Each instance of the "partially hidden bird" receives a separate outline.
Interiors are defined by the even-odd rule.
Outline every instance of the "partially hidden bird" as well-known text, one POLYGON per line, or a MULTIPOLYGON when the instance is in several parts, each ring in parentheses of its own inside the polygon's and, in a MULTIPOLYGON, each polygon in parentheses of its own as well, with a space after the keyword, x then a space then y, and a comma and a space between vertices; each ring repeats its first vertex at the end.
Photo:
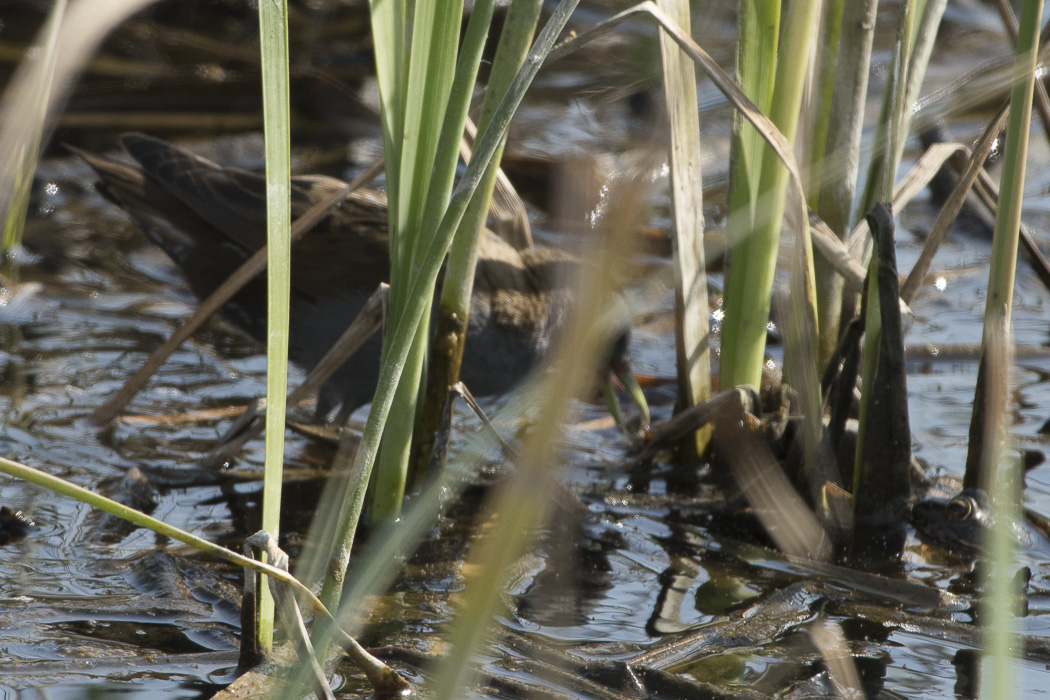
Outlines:
MULTIPOLYGON (((153 243, 159 245, 180 268, 196 297, 205 298, 266 242, 266 184, 263 177, 250 171, 225 167, 159 139, 132 132, 121 137, 123 147, 135 162, 131 164, 70 148, 98 173, 100 194, 125 210, 153 243)), ((545 247, 518 250, 487 230, 480 242, 461 377, 473 394, 488 395, 506 392, 540 362, 552 345, 572 300, 569 273, 580 261, 567 252, 545 247)), ((386 202, 381 193, 359 189, 294 245, 291 259, 290 360, 307 370, 315 366, 357 315, 379 283, 387 280, 390 270, 386 202)), ((379 372, 382 339, 373 337, 335 372, 318 393, 317 416, 326 416, 338 405, 347 414, 372 399, 379 372)), ((259 275, 224 305, 223 315, 257 339, 266 339, 266 281, 259 275)), ((606 371, 619 380, 648 422, 648 408, 628 365, 630 322, 625 313, 611 336, 606 371)), ((293 218, 346 186, 342 181, 322 174, 292 177, 291 206, 293 218)))

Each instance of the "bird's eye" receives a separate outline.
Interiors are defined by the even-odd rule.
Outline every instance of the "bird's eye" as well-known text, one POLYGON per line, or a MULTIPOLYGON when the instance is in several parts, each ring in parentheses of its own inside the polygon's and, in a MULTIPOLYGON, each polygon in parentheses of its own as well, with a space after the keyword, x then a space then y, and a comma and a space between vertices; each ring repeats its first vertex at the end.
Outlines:
POLYGON ((958 496, 949 501, 946 507, 946 514, 949 520, 957 522, 962 521, 970 517, 974 511, 975 505, 971 497, 958 496))

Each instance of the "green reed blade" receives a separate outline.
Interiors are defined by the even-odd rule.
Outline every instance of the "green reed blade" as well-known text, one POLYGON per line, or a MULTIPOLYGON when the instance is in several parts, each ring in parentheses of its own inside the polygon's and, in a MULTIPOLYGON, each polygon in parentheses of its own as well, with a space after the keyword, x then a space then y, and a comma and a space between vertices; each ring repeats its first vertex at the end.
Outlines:
MULTIPOLYGON (((290 193, 290 122, 288 24, 286 0, 259 3, 260 49, 262 66, 267 202, 267 296, 268 303, 267 338, 267 398, 265 422, 265 457, 262 512, 262 527, 275 538, 279 537, 283 467, 289 333, 291 227, 290 193)), ((260 646, 269 649, 273 640, 274 606, 268 586, 262 586, 258 597, 260 646)))

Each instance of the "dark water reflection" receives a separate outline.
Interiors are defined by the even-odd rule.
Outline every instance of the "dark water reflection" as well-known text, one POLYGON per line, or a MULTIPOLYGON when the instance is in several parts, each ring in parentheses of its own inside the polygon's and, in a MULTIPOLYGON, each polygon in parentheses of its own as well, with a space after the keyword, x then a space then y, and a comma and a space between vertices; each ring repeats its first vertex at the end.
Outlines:
MULTIPOLYGON (((684 681, 766 693, 826 695, 830 686, 803 628, 821 613, 843 624, 867 690, 891 697, 949 697, 972 694, 972 651, 978 643, 967 603, 930 610, 897 605, 777 561, 744 556, 737 546, 740 536, 711 526, 721 495, 699 483, 685 496, 666 493, 681 476, 665 465, 655 471, 644 494, 632 489, 613 430, 570 429, 563 515, 510 584, 521 604, 504 620, 480 695, 506 696, 525 688, 560 697, 616 696, 617 667, 700 628, 707 635, 701 657, 639 680, 653 697, 682 697, 684 681), (726 625, 743 616, 770 615, 769 638, 731 637, 726 625), (777 591, 795 594, 791 615, 774 615, 777 591)), ((261 444, 251 444, 225 477, 194 484, 196 465, 229 421, 165 424, 122 421, 101 437, 84 426, 83 418, 107 399, 195 304, 172 264, 90 188, 87 168, 52 149, 38 174, 20 278, 30 286, 1 305, 0 453, 96 490, 138 466, 153 477, 160 491, 155 517, 235 548, 257 525, 261 444)), ((22 484, 1 480, 0 503, 30 513, 39 527, 25 539, 0 548, 0 686, 23 697, 143 696, 201 697, 229 681, 236 658, 238 573, 198 559, 184 548, 140 530, 109 544, 89 542, 95 520, 85 507, 22 484)), ((114 130, 60 127, 59 137, 86 148, 110 149, 119 130, 138 129, 191 140, 226 164, 259 166, 258 139, 136 123, 134 114, 167 109, 248 113, 255 98, 246 90, 251 61, 160 41, 142 28, 159 19, 238 48, 253 37, 249 10, 222 3, 168 3, 134 27, 118 31, 106 52, 164 66, 165 80, 125 80, 92 73, 70 107, 78 114, 114 109, 114 130), (214 79, 226 70, 224 100, 193 83, 193 75, 214 79)), ((543 227, 550 157, 585 147, 615 157, 660 122, 659 111, 633 98, 656 77, 637 67, 656 54, 634 28, 604 48, 543 73, 514 128, 509 157, 531 199, 538 240, 564 243, 562 235, 543 227)), ((944 283, 924 286, 907 340, 914 348, 938 347, 908 360, 915 452, 937 472, 958 477, 963 467, 976 363, 948 346, 979 343, 990 241, 976 231, 951 236, 931 272, 944 283)), ((245 337, 216 322, 174 355, 126 412, 149 418, 244 403, 264 393, 264 359, 245 337)), ((365 643, 433 651, 461 584, 458 566, 476 493, 440 525, 377 612, 365 643)), ((1025 448, 1047 452, 1043 423, 1050 417, 1047 292, 1022 264, 1015 298, 1014 341, 1028 349, 1017 358, 1014 435, 1025 448)), ((298 6, 293 56, 352 84, 368 72, 358 6, 313 2, 298 6)), ((330 119, 308 89, 296 112, 296 166, 345 177, 367 164, 378 147, 359 119, 330 119)), ((664 377, 673 373, 669 291, 661 283, 641 280, 631 289, 642 317, 633 341, 636 370, 664 377)), ((931 75, 940 85, 1003 45, 986 10, 951 10, 931 75)), ((287 466, 298 474, 286 493, 286 533, 292 551, 300 544, 330 451, 289 433, 287 466)), ((728 109, 703 85, 704 175, 715 186, 726 181, 728 109)), ((909 579, 940 591, 958 590, 966 565, 910 541, 904 565, 909 579)), ((1033 138, 1026 217, 1045 246, 1050 160, 1042 138, 1033 138)), ((1046 638, 1050 595, 1046 546, 1033 546, 1024 556, 1033 573, 1025 633, 1046 638)), ((898 251, 900 268, 910 269, 937 212, 921 200, 902 214, 898 251)), ((732 12, 702 8, 701 43, 728 65, 732 12)), ((1027 502, 1035 510, 1050 515, 1050 465, 1029 472, 1027 502)), ((1029 691, 1049 685, 1044 659, 1036 654, 1021 667, 1029 691)), ((24 39, 39 16, 6 16, 0 37, 24 39)), ((652 225, 667 225, 665 181, 654 191, 652 225)), ((649 394, 657 417, 668 416, 674 396, 663 388, 649 394)), ((952 125, 961 138, 971 138, 980 120, 967 117, 952 125)), ((649 255, 643 262, 668 279, 667 260, 649 255)), ((583 406, 581 423, 605 417, 597 407, 583 406)), ((712 203, 708 225, 720 225, 720 211, 712 203)))

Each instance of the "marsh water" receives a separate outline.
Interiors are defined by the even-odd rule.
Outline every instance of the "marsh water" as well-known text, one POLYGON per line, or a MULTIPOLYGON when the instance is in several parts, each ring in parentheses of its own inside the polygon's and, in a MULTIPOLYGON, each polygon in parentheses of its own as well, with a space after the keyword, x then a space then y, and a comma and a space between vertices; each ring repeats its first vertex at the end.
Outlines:
MULTIPOLYGON (((113 151, 120 131, 139 130, 172 139, 226 165, 260 168, 253 11, 241 2, 163 2, 116 30, 77 88, 37 174, 17 280, 0 295, 0 453, 92 489, 111 492, 132 468, 140 468, 156 489, 154 516, 235 549, 258 527, 262 442, 252 443, 219 473, 198 468, 231 419, 186 415, 244 404, 265 393, 265 359, 256 343, 216 321, 174 354, 110 429, 97 433, 85 421, 195 307, 195 301, 172 263, 93 189, 90 170, 56 145, 60 141, 99 151, 113 151)), ((600 405, 583 403, 565 438, 560 515, 509 583, 509 611, 500 619, 476 697, 615 697, 810 697, 834 694, 808 631, 821 618, 840 624, 868 694, 884 697, 967 697, 973 695, 979 637, 968 561, 911 537, 897 580, 914 587, 889 591, 847 572, 808 568, 752 545, 718 516, 723 498, 697 471, 659 462, 640 480, 600 405)), ((0 480, 0 505, 24 512, 37 524, 24 536, 0 545, 0 697, 207 697, 236 676, 240 573, 144 530, 128 531, 72 501, 6 478, 0 480)), ((539 243, 574 245, 547 223, 552 174, 560 157, 585 150, 610 166, 661 131, 654 30, 636 23, 542 73, 512 127, 506 169, 525 196, 539 243)), ((934 477, 962 476, 983 313, 990 235, 973 224, 954 228, 916 302, 908 336, 910 412, 915 453, 934 477)), ((355 110, 355 94, 372 92, 365 2, 293 2, 293 169, 349 178, 370 164, 380 151, 376 127, 355 110)), ((384 649, 395 666, 417 680, 452 614, 483 483, 453 506, 377 608, 362 643, 384 649)), ((1040 455, 1049 449, 1043 427, 1050 417, 1050 293, 1022 261, 1018 270, 1012 333, 1017 346, 1011 432, 1018 445, 1040 455)), ((638 256, 638 277, 627 286, 636 318, 632 354, 636 371, 662 379, 674 377, 671 270, 664 246, 656 243, 638 256)), ((950 5, 927 81, 932 92, 1009 48, 992 9, 970 0, 950 5)), ((1029 640, 1017 676, 1018 697, 1050 693, 1050 545, 1034 530, 1020 553, 1031 572, 1022 630, 1029 640)), ((334 450, 290 432, 286 452, 285 543, 293 553, 300 544, 334 450)), ((725 225, 719 194, 726 180, 730 110, 709 82, 700 81, 708 230, 725 225)), ((1050 152, 1043 134, 1033 131, 1024 218, 1045 250, 1050 246, 1050 152)), ((693 16, 696 39, 726 67, 733 65, 734 3, 701 3, 693 16)), ((43 20, 40 2, 0 9, 0 38, 7 72, 43 20)), ((898 262, 909 271, 938 212, 924 195, 899 215, 898 262)), ((1026 506, 1050 517, 1050 463, 1026 473, 1026 506)), ((891 3, 881 15, 871 93, 880 96, 896 7, 891 3)), ((669 223, 666 175, 651 188, 648 227, 659 236, 669 223)), ((943 115, 958 140, 972 140, 983 126, 980 112, 943 115)), ((657 382, 647 393, 657 420, 670 416, 674 385, 657 382)), ((575 28, 585 28, 625 3, 583 3, 575 28)), ((347 697, 368 693, 360 678, 349 677, 338 691, 347 697)), ((465 415, 456 422, 460 440, 477 428, 465 415)), ((906 166, 919 154, 911 141, 906 166)))

